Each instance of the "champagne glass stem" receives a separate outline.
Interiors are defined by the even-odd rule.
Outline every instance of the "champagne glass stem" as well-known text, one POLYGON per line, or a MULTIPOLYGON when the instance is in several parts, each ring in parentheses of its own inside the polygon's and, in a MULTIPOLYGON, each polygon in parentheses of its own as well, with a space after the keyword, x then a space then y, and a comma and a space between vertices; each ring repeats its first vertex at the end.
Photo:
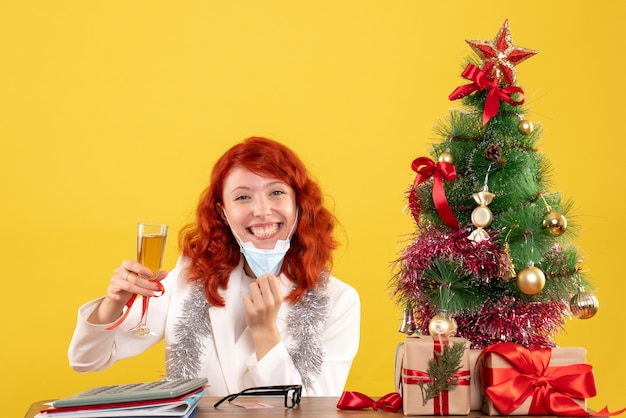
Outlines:
POLYGON ((142 297, 142 313, 141 318, 138 324, 129 331, 136 333, 139 336, 149 336, 154 334, 147 325, 147 318, 149 302, 150 298, 148 297, 142 297))
POLYGON ((142 310, 142 314, 140 322, 140 326, 146 328, 147 328, 148 304, 149 305, 150 298, 148 297, 143 297, 143 299, 142 304, 143 302, 142 310))

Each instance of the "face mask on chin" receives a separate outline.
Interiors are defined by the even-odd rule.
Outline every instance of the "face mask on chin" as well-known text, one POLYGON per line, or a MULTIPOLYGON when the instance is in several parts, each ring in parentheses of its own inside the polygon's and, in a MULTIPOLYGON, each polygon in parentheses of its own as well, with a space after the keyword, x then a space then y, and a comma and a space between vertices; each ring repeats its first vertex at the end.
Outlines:
MULTIPOLYGON (((267 274, 271 274, 275 276, 279 274, 285 256, 290 247, 290 239, 297 223, 298 215, 296 211, 296 217, 286 240, 277 240, 273 249, 262 249, 255 247, 252 242, 243 242, 236 232, 231 228, 232 232, 239 244, 240 250, 253 273, 257 277, 267 274)), ((230 226, 230 222, 224 210, 224 214, 230 226)))
POLYGON ((258 277, 268 273, 277 276, 279 273, 285 256, 290 247, 290 239, 278 240, 273 249, 258 249, 251 242, 243 243, 240 242, 240 248, 250 268, 256 277, 258 277))

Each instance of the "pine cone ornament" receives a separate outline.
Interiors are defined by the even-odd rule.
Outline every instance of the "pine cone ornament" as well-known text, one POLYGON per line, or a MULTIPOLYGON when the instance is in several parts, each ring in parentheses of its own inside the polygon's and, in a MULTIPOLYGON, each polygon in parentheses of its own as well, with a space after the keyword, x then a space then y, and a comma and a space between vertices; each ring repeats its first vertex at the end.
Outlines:
POLYGON ((488 160, 493 161, 497 161, 501 158, 502 154, 502 148, 500 145, 496 144, 490 144, 485 150, 485 155, 488 160))

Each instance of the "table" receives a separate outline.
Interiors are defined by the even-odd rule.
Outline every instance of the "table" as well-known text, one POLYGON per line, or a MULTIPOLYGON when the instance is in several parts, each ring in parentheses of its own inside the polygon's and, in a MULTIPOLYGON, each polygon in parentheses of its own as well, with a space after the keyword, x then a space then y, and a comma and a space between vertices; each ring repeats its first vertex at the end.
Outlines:
MULTIPOLYGON (((272 398, 264 397, 260 398, 246 397, 245 402, 258 401, 274 405, 274 408, 252 409, 245 409, 225 402, 217 409, 212 406, 220 398, 206 397, 200 401, 199 406, 194 418, 207 418, 217 416, 226 416, 235 417, 240 416, 273 417, 278 416, 298 418, 360 418, 369 417, 390 418, 403 416, 401 411, 397 413, 392 413, 381 411, 375 411, 371 409, 359 410, 338 410, 336 407, 339 397, 303 397, 299 406, 292 409, 286 409, 283 405, 283 398, 272 398)), ((39 410, 43 409, 47 400, 33 403, 24 418, 33 418, 39 410)), ((479 411, 471 411, 467 418, 485 418, 484 414, 479 411)), ((519 415, 517 418, 526 418, 519 415)), ((542 418, 535 416, 531 418, 542 418)))

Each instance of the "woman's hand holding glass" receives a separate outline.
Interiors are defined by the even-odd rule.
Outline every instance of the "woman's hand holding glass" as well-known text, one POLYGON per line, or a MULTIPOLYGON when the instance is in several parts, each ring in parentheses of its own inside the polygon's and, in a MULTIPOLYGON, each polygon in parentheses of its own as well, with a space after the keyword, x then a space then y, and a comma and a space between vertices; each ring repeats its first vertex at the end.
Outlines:
POLYGON ((160 287, 154 282, 163 280, 167 275, 167 271, 159 271, 153 280, 154 273, 139 262, 131 260, 124 260, 120 266, 115 271, 107 290, 107 297, 112 300, 117 302, 123 307, 134 294, 146 297, 160 296, 160 287))
POLYGON ((99 324, 104 324, 113 322, 120 319, 122 315, 124 307, 130 300, 138 295, 145 297, 150 297, 157 296, 161 293, 159 285, 153 281, 160 281, 166 277, 169 272, 163 271, 159 271, 154 279, 147 279, 153 274, 150 270, 137 261, 129 260, 124 260, 119 267, 116 268, 107 288, 106 296, 95 311, 89 316, 89 322, 99 324))

